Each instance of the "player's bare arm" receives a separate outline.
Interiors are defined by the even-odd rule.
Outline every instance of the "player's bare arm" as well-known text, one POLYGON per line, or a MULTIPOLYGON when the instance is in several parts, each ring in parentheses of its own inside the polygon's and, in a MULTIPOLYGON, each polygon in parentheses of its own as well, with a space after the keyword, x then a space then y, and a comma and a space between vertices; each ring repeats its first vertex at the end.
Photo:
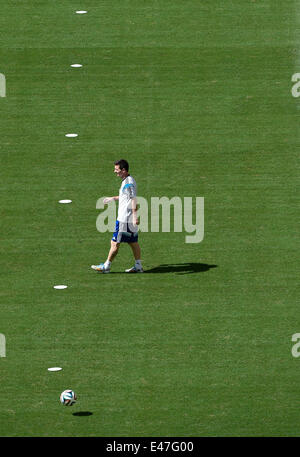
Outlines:
POLYGON ((107 198, 103 199, 103 203, 106 204, 107 204, 112 201, 117 201, 119 200, 119 196, 114 196, 112 197, 105 197, 107 198))
POLYGON ((139 225, 139 219, 137 215, 137 200, 135 196, 131 201, 132 207, 133 224, 135 225, 139 225))

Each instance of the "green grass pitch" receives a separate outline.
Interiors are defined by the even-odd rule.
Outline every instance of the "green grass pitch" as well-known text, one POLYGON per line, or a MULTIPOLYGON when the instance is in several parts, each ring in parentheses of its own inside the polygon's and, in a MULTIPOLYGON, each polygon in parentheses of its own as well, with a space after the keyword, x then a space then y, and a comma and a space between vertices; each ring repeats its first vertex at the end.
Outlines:
POLYGON ((292 335, 300 331, 299 306, 299 269, 297 241, 299 222, 299 100, 291 95, 291 76, 300 70, 299 23, 296 1, 246 0, 237 1, 157 0, 16 1, 7 0, 0 10, 0 72, 6 77, 6 97, 0 97, 1 252, 0 331, 6 337, 6 357, 0 357, 0 436, 299 436, 299 360, 291 355, 292 335), (205 236, 200 244, 185 244, 185 233, 140 233, 144 275, 128 276, 122 272, 132 265, 130 247, 123 245, 109 275, 96 274, 89 265, 106 260, 111 234, 96 231, 98 197, 117 194, 120 183, 113 175, 113 161, 125 157, 137 182, 139 195, 149 199, 153 196, 202 196, 205 200, 205 236), (61 391, 71 388, 78 394, 78 403, 70 409, 59 404, 61 391), (46 370, 52 366, 62 366, 62 372, 51 373, 46 370), (71 198, 71 205, 58 205, 58 199, 71 198), (54 290, 54 284, 68 284, 67 290, 54 290), (66 138, 64 134, 76 132, 78 138, 66 138), (75 14, 76 9, 87 9, 86 15, 75 14), (74 63, 81 63, 83 68, 71 68, 74 63))

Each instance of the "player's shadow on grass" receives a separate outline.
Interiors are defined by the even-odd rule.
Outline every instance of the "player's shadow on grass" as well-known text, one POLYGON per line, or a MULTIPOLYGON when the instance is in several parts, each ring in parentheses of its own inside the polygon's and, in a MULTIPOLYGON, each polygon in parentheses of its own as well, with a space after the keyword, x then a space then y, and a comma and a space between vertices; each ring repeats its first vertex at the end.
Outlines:
POLYGON ((204 272, 217 267, 217 265, 211 265, 203 263, 185 263, 181 264, 163 264, 153 268, 145 271, 145 273, 168 273, 187 274, 204 272))
POLYGON ((79 412, 76 412, 72 413, 74 417, 75 416, 90 416, 94 413, 87 411, 83 411, 79 412))

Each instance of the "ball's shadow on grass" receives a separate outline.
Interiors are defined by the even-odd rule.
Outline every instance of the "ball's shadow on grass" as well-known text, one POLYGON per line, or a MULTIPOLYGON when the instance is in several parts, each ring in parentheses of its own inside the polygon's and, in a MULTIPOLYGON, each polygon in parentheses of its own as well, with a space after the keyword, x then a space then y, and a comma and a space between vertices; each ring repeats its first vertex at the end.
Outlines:
POLYGON ((153 268, 145 271, 145 273, 168 273, 187 274, 204 272, 217 267, 217 265, 211 265, 203 263, 185 263, 181 264, 163 264, 153 268))
POLYGON ((82 411, 80 412, 76 412, 72 413, 74 417, 75 416, 80 417, 86 416, 90 416, 94 414, 93 413, 88 411, 82 411))

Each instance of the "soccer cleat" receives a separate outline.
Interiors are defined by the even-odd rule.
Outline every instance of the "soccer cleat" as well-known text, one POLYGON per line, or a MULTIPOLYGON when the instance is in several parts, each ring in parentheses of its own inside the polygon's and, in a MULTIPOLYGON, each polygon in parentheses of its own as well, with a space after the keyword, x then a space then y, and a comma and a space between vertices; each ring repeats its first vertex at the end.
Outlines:
POLYGON ((125 270, 126 273, 143 273, 143 271, 142 267, 138 267, 134 266, 132 268, 128 269, 125 270))
POLYGON ((105 268, 104 263, 102 263, 98 265, 91 265, 91 268, 96 271, 98 271, 104 273, 108 273, 110 272, 110 268, 105 268))

